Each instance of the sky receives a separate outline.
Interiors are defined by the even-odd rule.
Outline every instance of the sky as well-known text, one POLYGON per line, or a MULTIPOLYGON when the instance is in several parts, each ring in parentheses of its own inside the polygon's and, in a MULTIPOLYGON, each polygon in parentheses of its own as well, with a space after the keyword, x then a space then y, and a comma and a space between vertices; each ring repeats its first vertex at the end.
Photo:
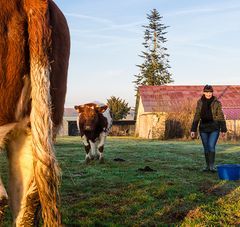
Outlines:
POLYGON ((71 51, 68 78, 68 86, 65 107, 72 107, 76 105, 94 101, 105 103, 113 95, 126 101, 132 108, 135 104, 135 94, 134 75, 139 74, 139 68, 135 65, 143 63, 143 59, 139 56, 144 49, 142 44, 144 33, 143 25, 148 25, 147 15, 152 9, 156 8, 162 17, 162 23, 167 26, 166 42, 167 52, 169 56, 170 71, 174 81, 173 85, 203 85, 207 84, 218 85, 236 85, 240 84, 239 74, 240 70, 240 0, 234 0, 124 0, 120 1, 114 0, 54 0, 65 16, 69 26, 71 38, 71 51))

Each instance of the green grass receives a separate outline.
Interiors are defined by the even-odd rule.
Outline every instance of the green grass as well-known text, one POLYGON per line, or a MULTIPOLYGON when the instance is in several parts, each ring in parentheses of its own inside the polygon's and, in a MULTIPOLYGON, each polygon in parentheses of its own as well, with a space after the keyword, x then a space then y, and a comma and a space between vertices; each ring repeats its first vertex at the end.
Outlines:
MULTIPOLYGON (((58 138, 56 146, 58 160, 62 169, 62 180, 61 193, 63 221, 66 226, 155 226, 170 225, 187 226, 240 225, 240 181, 225 181, 219 180, 217 174, 201 172, 204 162, 201 143, 193 141, 189 142, 179 141, 152 141, 129 138, 111 137, 107 139, 105 150, 105 163, 101 164, 96 160, 87 165, 84 161, 85 153, 79 137, 58 138), (150 172, 143 172, 137 170, 148 166, 156 171, 150 172), (116 162, 113 158, 123 158, 126 162, 116 162)), ((240 151, 240 144, 220 143, 217 147, 216 163, 239 163, 240 151)), ((9 210, 5 220, 5 227, 10 221, 9 210)), ((1 172, 6 172, 1 166, 1 172)))

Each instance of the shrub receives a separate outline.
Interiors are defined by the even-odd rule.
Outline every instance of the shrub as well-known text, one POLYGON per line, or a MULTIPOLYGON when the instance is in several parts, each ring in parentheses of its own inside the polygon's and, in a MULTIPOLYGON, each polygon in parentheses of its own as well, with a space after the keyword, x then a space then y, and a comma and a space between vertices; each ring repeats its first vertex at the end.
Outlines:
POLYGON ((190 132, 191 126, 195 111, 196 104, 196 100, 184 100, 181 104, 176 106, 174 111, 167 114, 166 119, 165 139, 182 138, 187 138, 187 140, 190 136, 190 132))

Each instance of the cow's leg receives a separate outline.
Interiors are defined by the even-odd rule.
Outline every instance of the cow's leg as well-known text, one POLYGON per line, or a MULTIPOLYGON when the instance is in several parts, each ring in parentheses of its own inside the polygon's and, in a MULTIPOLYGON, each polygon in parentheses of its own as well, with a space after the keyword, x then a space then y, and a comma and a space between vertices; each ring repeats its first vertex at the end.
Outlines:
POLYGON ((98 150, 97 148, 100 162, 104 162, 103 152, 104 150, 104 146, 106 138, 106 134, 107 133, 104 132, 100 133, 99 139, 98 150))
POLYGON ((90 141, 91 151, 91 159, 94 159, 96 156, 96 142, 92 142, 90 139, 89 143, 90 141))
POLYGON ((86 154, 85 159, 86 163, 89 163, 92 158, 91 155, 91 148, 90 144, 85 135, 82 137, 82 139, 85 149, 86 154))
POLYGON ((0 178, 0 225, 1 227, 1 222, 3 218, 4 214, 4 210, 8 203, 8 196, 4 186, 2 182, 1 177, 0 178))
POLYGON ((31 134, 30 129, 23 130, 23 129, 15 133, 9 142, 7 146, 9 163, 9 193, 10 207, 13 213, 14 225, 19 226, 33 226, 34 218, 34 214, 39 203, 38 195, 34 179, 34 175, 32 149, 32 138, 31 134))
MULTIPOLYGON (((16 123, 10 123, 12 124, 8 124, 1 126, 0 127, 0 152, 2 152, 2 150, 5 146, 5 144, 7 140, 7 135, 16 125, 16 123)), ((4 209, 8 202, 8 196, 5 188, 2 181, 1 176, 0 177, 0 226, 1 224, 1 220, 4 214, 4 209)))

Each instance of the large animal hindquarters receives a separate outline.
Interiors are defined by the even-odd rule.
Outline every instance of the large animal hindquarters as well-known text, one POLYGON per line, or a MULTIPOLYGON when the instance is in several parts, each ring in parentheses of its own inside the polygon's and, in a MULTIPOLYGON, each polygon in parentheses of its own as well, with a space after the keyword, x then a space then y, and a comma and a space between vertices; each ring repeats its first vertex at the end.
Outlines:
POLYGON ((33 161, 34 165, 34 177, 38 192, 42 209, 42 217, 46 226, 60 226, 61 222, 60 214, 57 206, 58 202, 59 170, 56 160, 52 140, 53 135, 52 133, 53 129, 51 108, 50 83, 50 71, 51 71, 49 59, 49 55, 51 43, 51 32, 49 22, 48 5, 48 1, 32 0, 26 0, 24 5, 28 20, 28 24, 30 63, 31 95, 32 100, 30 118, 31 125, 33 161))
MULTIPOLYGON (((0 149, 5 148, 7 149, 9 163, 9 199, 15 226, 32 226, 35 222, 34 217, 39 210, 41 210, 44 226, 61 226, 61 216, 59 210, 59 199, 58 192, 60 173, 53 146, 53 140, 61 123, 63 115, 66 90, 67 75, 70 45, 70 39, 68 27, 64 16, 52 0, 14 0, 8 1, 0 0, 1 9, 0 14, 0 96, 0 149)), ((0 202, 8 198, 5 188, 0 180, 0 202)))

